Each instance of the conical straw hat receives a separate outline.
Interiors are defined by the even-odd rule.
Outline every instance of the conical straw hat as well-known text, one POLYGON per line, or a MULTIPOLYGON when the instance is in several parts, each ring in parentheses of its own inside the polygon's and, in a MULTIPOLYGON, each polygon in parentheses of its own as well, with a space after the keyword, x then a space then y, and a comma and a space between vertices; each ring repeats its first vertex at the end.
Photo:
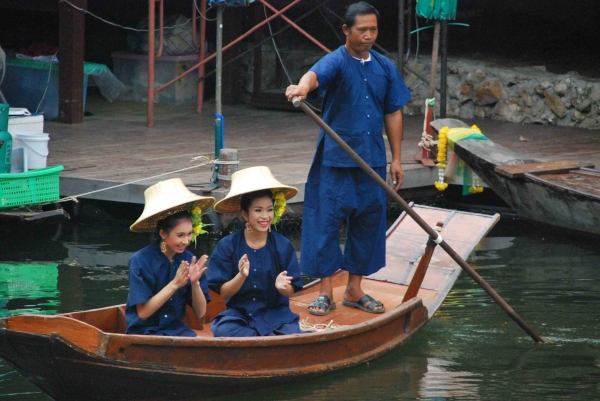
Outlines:
POLYGON ((142 214, 135 223, 131 225, 130 230, 134 232, 146 232, 155 230, 159 220, 184 210, 188 210, 193 206, 199 206, 203 212, 208 209, 215 203, 215 197, 206 197, 197 195, 188 190, 180 178, 175 178, 169 180, 163 181, 151 186, 145 190, 144 194, 145 198, 145 206, 142 214))
POLYGON ((230 191, 226 197, 219 201, 214 206, 214 210, 219 213, 233 213, 240 210, 240 202, 242 195, 259 190, 269 189, 274 193, 281 191, 287 201, 299 193, 297 188, 285 185, 278 181, 273 175, 268 167, 260 166, 240 170, 232 174, 232 182, 230 191))

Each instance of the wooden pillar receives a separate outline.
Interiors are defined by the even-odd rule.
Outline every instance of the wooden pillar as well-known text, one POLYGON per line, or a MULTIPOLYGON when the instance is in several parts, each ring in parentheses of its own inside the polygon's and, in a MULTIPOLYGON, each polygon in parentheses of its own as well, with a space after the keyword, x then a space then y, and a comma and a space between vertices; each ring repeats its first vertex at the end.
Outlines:
POLYGON ((441 65, 440 88, 440 118, 446 118, 447 108, 447 44, 448 24, 448 20, 443 20, 441 24, 441 65))
MULTIPOLYGON (((222 104, 235 104, 241 93, 240 77, 241 75, 241 58, 223 67, 222 76, 222 104)), ((223 15, 224 26, 223 33, 223 43, 226 45, 234 41, 244 33, 242 15, 239 9, 234 7, 227 7, 226 11, 223 15)), ((242 49, 241 44, 237 44, 223 53, 223 63, 227 62, 240 54, 242 49)))
MULTIPOLYGON (((262 46, 259 46, 254 49, 253 54, 254 63, 253 64, 253 91, 252 95, 253 97, 261 95, 262 90, 262 46)), ((258 21, 261 21, 261 14, 264 20, 264 14, 262 14, 262 7, 253 6, 254 16, 254 21, 255 25, 258 21)), ((263 40, 262 29, 259 29, 254 32, 253 36, 254 44, 259 43, 263 40)))
POLYGON ((405 19, 406 15, 405 4, 405 0, 398 0, 398 19, 397 52, 398 50, 397 59, 397 67, 399 71, 400 75, 404 77, 404 55, 405 49, 404 45, 405 41, 405 19))
MULTIPOLYGON (((62 1, 59 5, 59 50, 58 57, 60 61, 59 68, 59 122, 71 124, 81 123, 83 119, 84 81, 84 31, 85 13, 74 8, 68 3, 62 1)), ((71 0, 72 5, 87 11, 87 0, 71 0)))

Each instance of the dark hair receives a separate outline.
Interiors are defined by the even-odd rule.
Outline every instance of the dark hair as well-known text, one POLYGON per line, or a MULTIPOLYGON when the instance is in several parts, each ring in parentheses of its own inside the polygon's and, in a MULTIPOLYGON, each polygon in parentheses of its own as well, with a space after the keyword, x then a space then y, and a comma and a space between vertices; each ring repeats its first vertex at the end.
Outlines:
POLYGON ((344 22, 347 27, 350 28, 356 23, 356 16, 360 16, 374 14, 377 19, 378 24, 379 22, 380 15, 375 7, 364 1, 360 1, 360 2, 352 4, 347 8, 344 18, 344 22))
POLYGON ((241 198, 240 203, 241 209, 248 213, 250 206, 255 199, 266 197, 273 198, 273 194, 271 190, 267 189, 263 189, 265 190, 260 190, 244 194, 241 198))
POLYGON ((172 230, 183 220, 187 220, 191 222, 191 214, 186 210, 184 210, 168 216, 162 219, 157 222, 157 233, 160 233, 160 229, 164 231, 168 234, 172 230))

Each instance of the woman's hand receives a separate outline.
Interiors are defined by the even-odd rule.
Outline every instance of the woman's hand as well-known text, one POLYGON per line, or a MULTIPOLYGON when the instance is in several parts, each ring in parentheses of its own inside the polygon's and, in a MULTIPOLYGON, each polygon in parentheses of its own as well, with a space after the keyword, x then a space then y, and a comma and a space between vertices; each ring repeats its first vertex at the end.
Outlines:
POLYGON ((181 288, 186 285, 189 279, 190 273, 189 275, 190 263, 184 260, 181 263, 172 282, 176 289, 181 288))
POLYGON ((189 266, 189 278, 193 284, 198 281, 205 272, 207 270, 206 263, 208 259, 208 255, 204 255, 196 260, 196 256, 193 256, 191 263, 189 266))
POLYGON ((291 276, 287 276, 287 271, 283 271, 277 276, 275 284, 276 289, 282 291, 286 290, 291 283, 292 279, 292 277, 291 276))
POLYGON ((235 275, 232 279, 222 285, 220 290, 220 294, 225 300, 229 299, 237 293, 240 289, 244 283, 249 274, 250 268, 250 263, 246 253, 240 259, 238 263, 239 273, 235 275))
POLYGON ((244 278, 248 277, 250 269, 250 263, 246 253, 240 259, 238 265, 240 273, 244 278))

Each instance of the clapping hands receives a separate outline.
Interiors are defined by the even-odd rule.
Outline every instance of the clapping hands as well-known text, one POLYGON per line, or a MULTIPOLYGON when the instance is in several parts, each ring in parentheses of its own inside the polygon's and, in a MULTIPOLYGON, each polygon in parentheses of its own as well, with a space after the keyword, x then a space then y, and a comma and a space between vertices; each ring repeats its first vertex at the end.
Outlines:
POLYGON ((186 285, 189 279, 193 282, 197 282, 203 274, 207 269, 205 265, 208 259, 208 255, 204 255, 198 259, 197 259, 195 255, 192 259, 191 263, 187 261, 182 261, 176 273, 175 277, 173 281, 177 288, 180 288, 186 285))

